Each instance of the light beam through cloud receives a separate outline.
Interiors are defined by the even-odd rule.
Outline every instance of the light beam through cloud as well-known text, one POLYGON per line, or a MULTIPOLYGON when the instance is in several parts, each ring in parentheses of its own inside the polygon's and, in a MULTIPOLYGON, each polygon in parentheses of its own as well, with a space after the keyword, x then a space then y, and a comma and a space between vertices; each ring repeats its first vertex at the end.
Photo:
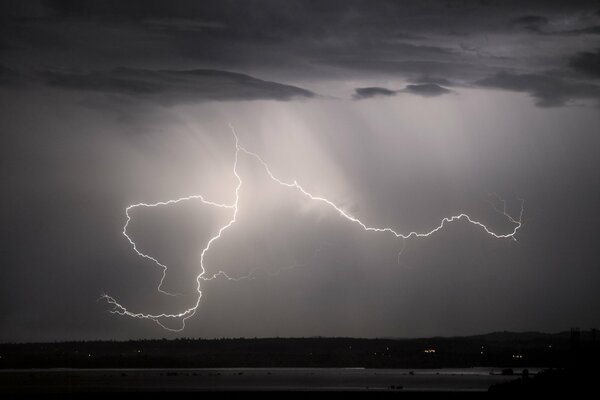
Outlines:
MULTIPOLYGON (((488 228, 485 224, 475 220, 465 213, 443 218, 439 224, 427 232, 417 232, 401 233, 389 227, 372 227, 345 211, 330 200, 324 197, 314 195, 302 187, 297 181, 287 182, 278 178, 271 170, 269 166, 260 156, 241 145, 235 129, 230 125, 235 142, 235 152, 233 168, 233 173, 237 180, 235 188, 235 199, 232 204, 220 203, 207 200, 201 195, 194 195, 166 201, 153 203, 139 203, 128 206, 125 211, 126 221, 122 232, 138 255, 150 260, 162 268, 163 273, 157 289, 161 293, 172 296, 179 295, 165 291, 162 287, 168 267, 156 258, 138 250, 136 243, 127 233, 128 226, 131 221, 130 211, 139 207, 157 207, 175 204, 183 201, 198 200, 208 206, 231 209, 232 213, 231 219, 219 229, 217 233, 209 239, 200 256, 200 273, 196 279, 197 298, 194 304, 189 308, 181 312, 170 314, 166 313, 154 314, 130 311, 111 296, 105 294, 100 297, 112 305, 111 313, 134 318, 152 320, 168 331, 180 332, 186 327, 186 320, 194 316, 199 306, 202 296, 201 283, 220 277, 230 280, 237 281, 251 278, 252 271, 246 276, 235 278, 230 277, 223 271, 219 271, 210 276, 205 276, 206 272, 204 260, 213 243, 220 239, 223 233, 235 224, 238 213, 239 192, 243 182, 238 173, 238 161, 241 153, 255 159, 262 167, 271 180, 282 186, 294 189, 312 201, 321 203, 334 210, 342 217, 349 221, 358 225, 365 231, 391 234, 403 241, 412 237, 417 238, 427 237, 439 231, 448 224, 462 219, 481 228, 485 233, 497 239, 511 239, 516 241, 515 236, 523 224, 524 200, 520 198, 520 211, 517 219, 508 213, 505 200, 498 198, 502 205, 502 209, 493 204, 494 210, 503 215, 514 227, 507 233, 497 233, 488 228), (180 320, 181 325, 178 329, 167 326, 163 321, 180 320)), ((281 270, 293 268, 293 266, 281 268, 281 270)))

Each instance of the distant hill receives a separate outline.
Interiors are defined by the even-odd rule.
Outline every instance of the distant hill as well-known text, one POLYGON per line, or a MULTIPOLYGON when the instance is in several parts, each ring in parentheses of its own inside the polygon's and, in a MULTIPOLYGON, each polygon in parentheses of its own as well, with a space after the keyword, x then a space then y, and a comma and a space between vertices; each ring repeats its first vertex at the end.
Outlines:
POLYGON ((533 332, 500 332, 464 337, 446 337, 399 339, 324 338, 320 337, 304 338, 222 339, 198 339, 102 341, 46 343, 0 344, 0 368, 51 368, 55 367, 90 368, 160 368, 271 367, 354 367, 377 368, 435 368, 487 366, 492 367, 565 367, 582 354, 597 354, 598 340, 591 331, 583 331, 572 336, 570 331, 552 334, 533 332))
POLYGON ((558 338, 570 338, 570 332, 549 333, 533 332, 515 332, 503 331, 501 332, 495 332, 486 334, 471 336, 470 339, 479 339, 489 341, 521 341, 538 340, 558 338))

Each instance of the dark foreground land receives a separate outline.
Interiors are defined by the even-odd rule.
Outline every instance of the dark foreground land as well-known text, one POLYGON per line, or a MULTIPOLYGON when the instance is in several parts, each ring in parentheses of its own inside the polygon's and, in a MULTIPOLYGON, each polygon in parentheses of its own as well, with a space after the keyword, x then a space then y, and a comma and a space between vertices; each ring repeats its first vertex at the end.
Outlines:
POLYGON ((107 341, 0 345, 0 393, 62 393, 111 392, 178 392, 239 390, 282 391, 313 390, 328 391, 486 391, 491 387, 494 392, 511 393, 525 390, 534 392, 550 385, 562 385, 564 390, 574 390, 589 382, 596 382, 598 377, 598 345, 595 331, 585 332, 576 331, 556 334, 503 332, 469 337, 414 339, 354 339, 350 338, 238 339, 202 340, 190 339, 113 342, 107 341))

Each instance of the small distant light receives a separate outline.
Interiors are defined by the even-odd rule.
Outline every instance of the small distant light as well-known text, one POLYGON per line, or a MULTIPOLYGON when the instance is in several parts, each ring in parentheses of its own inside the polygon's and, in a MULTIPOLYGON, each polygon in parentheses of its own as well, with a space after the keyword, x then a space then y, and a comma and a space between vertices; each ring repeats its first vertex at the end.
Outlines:
POLYGON ((424 350, 424 352, 430 354, 430 353, 434 353, 437 351, 434 349, 428 349, 424 350))
POLYGON ((92 354, 88 354, 88 357, 92 357, 92 354))

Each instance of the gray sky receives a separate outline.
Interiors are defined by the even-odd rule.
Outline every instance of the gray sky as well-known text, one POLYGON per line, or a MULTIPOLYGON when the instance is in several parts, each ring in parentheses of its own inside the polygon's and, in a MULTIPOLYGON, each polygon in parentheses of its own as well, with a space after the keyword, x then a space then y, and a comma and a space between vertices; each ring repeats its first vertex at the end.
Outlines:
MULTIPOLYGON (((558 330, 599 326, 600 305, 597 245, 600 155, 600 9, 596 2, 498 1, 378 1, 206 1, 3 1, 0 6, 0 172, 1 186, 0 341, 157 337, 328 336, 422 336, 471 334, 499 330, 558 330), (494 193, 506 200, 509 214, 519 216, 519 197, 525 200, 524 224, 514 240, 494 238, 475 225, 459 220, 429 237, 402 241, 387 233, 366 232, 325 205, 309 200, 296 190, 277 185, 253 157, 239 153, 238 172, 242 180, 236 221, 211 247, 204 260, 208 276, 222 270, 232 277, 251 276, 253 280, 203 282, 200 305, 182 333, 166 332, 153 321, 110 314, 111 306, 98 298, 106 292, 133 313, 180 313, 196 303, 201 251, 232 216, 231 210, 207 206, 196 199, 161 207, 132 209, 128 232, 140 250, 169 266, 161 289, 184 296, 167 296, 156 291, 162 275, 160 267, 136 254, 122 232, 128 204, 151 203, 200 194, 213 201, 230 204, 235 201, 235 141, 228 124, 233 124, 244 148, 261 155, 276 176, 330 200, 371 227, 389 227, 401 233, 430 231, 445 217, 465 212, 501 235, 515 226, 493 209, 494 193)), ((164 321, 171 328, 180 328, 180 318, 164 321)))

